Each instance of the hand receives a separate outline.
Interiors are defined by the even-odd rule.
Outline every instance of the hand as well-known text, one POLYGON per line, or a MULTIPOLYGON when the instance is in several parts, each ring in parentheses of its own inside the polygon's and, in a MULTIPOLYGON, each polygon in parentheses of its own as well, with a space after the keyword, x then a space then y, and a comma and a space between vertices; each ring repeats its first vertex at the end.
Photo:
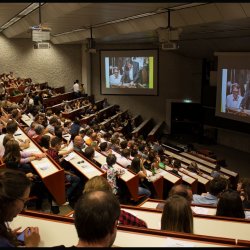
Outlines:
POLYGON ((25 246, 28 247, 38 247, 39 241, 40 243, 40 238, 39 231, 38 227, 30 227, 26 229, 24 233, 24 238, 25 246))
POLYGON ((12 234, 16 235, 20 232, 17 232, 22 228, 20 227, 17 228, 12 230, 12 234))
POLYGON ((30 139, 25 139, 25 143, 30 143, 30 139))
POLYGON ((45 154, 44 153, 41 153, 33 155, 37 158, 35 159, 40 159, 45 157, 45 154))
POLYGON ((33 173, 27 173, 26 176, 31 180, 32 180, 34 176, 33 173))

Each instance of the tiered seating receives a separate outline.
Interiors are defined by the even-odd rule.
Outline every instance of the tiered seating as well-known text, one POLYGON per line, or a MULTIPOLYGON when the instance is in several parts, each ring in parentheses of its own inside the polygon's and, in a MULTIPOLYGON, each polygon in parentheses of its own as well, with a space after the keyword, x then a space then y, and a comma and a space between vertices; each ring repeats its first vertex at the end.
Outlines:
MULTIPOLYGON (((247 240, 238 240, 234 237, 223 237, 202 235, 182 233, 178 233, 174 232, 140 228, 118 225, 118 229, 116 239, 114 243, 115 246, 124 247, 158 247, 175 246, 212 247, 223 247, 242 246, 240 245, 249 246, 250 242, 247 240)), ((38 226, 42 241, 39 246, 45 247, 49 247, 63 245, 67 246, 67 247, 75 245, 78 241, 77 235, 73 223, 73 217, 66 217, 51 215, 29 211, 26 211, 16 217, 10 224, 12 228, 16 228, 20 226, 24 228, 31 225, 35 225, 38 226)))

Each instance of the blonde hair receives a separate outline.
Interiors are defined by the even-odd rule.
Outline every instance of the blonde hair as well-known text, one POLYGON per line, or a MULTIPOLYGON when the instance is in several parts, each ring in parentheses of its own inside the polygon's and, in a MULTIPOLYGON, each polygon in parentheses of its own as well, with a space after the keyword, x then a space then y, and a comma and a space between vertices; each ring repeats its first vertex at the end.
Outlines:
POLYGON ((108 191, 112 192, 112 188, 107 180, 102 176, 95 176, 93 177, 87 181, 84 187, 83 193, 86 193, 92 191, 108 191))

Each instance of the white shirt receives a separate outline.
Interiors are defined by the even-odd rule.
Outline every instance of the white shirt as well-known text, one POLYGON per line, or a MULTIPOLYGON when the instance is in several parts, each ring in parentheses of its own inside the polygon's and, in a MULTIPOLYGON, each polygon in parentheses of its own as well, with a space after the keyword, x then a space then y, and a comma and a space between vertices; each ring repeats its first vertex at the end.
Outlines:
POLYGON ((76 82, 73 86, 73 91, 75 92, 79 92, 79 84, 77 83, 76 82))
POLYGON ((29 105, 34 105, 34 101, 31 97, 29 100, 29 105))
POLYGON ((3 140, 6 134, 1 134, 0 137, 0 157, 3 157, 5 150, 4 146, 3 145, 3 140))
POLYGON ((109 83, 113 85, 121 85, 121 77, 122 77, 119 73, 117 79, 114 74, 112 75, 110 75, 109 79, 109 83))
POLYGON ((233 94, 231 94, 227 96, 226 101, 226 107, 229 108, 239 108, 242 100, 243 98, 242 96, 238 95, 237 100, 234 100, 233 94))

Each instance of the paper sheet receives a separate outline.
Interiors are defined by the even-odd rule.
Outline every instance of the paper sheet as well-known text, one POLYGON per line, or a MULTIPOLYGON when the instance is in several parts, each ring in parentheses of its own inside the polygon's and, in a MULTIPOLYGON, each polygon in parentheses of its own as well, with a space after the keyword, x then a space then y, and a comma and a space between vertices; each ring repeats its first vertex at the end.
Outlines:
POLYGON ((205 215, 209 214, 208 211, 208 209, 203 207, 199 207, 195 206, 196 207, 191 207, 194 213, 195 212, 197 214, 201 214, 205 215))
POLYGON ((71 160, 76 156, 75 152, 71 152, 69 155, 64 158, 66 161, 70 161, 71 160))

